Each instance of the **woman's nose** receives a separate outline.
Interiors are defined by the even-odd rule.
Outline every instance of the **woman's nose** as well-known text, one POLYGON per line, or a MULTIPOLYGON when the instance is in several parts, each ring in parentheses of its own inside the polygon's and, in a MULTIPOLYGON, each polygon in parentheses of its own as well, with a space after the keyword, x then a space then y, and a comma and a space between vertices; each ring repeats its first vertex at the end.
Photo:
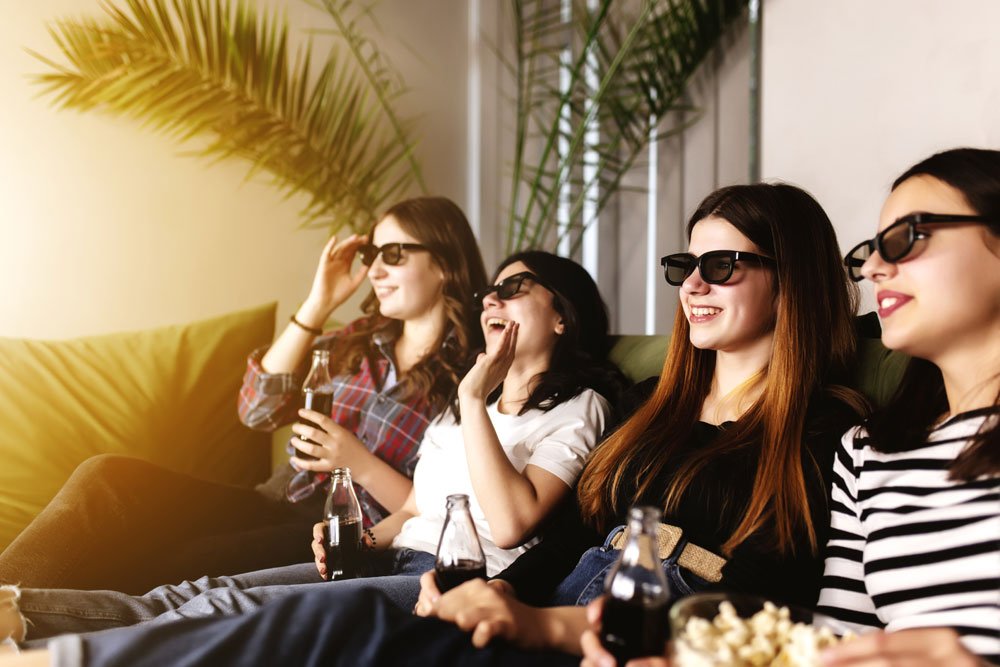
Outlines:
POLYGON ((884 261, 878 251, 874 250, 861 267, 861 274, 867 279, 876 283, 894 274, 897 271, 896 264, 884 261))
POLYGON ((680 288, 685 292, 691 294, 698 294, 706 292, 709 288, 709 284, 704 281, 700 273, 700 269, 696 266, 683 282, 680 288))

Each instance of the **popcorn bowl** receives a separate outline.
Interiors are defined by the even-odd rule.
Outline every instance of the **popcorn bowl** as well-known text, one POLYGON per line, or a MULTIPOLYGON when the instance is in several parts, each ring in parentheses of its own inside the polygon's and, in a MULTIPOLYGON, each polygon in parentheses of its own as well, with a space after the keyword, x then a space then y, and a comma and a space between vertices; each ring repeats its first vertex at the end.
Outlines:
POLYGON ((756 596, 728 593, 703 593, 682 598, 672 606, 670 612, 672 663, 673 667, 738 667, 753 666, 810 667, 820 664, 819 656, 823 649, 834 644, 837 640, 832 631, 823 624, 825 618, 810 611, 786 605, 777 605, 756 596))

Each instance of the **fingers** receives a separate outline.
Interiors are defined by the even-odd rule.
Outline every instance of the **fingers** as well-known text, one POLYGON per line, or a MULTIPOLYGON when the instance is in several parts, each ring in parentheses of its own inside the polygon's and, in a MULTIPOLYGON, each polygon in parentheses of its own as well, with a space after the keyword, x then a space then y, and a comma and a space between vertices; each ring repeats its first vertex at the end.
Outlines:
POLYGON ((414 613, 419 616, 429 616, 433 615, 435 606, 441 595, 436 583, 435 572, 432 570, 421 575, 420 580, 421 588, 417 603, 414 609, 414 613))
POLYGON ((605 599, 604 596, 600 596, 587 605, 586 610, 586 614, 588 622, 595 629, 599 628, 601 621, 605 599))
POLYGON ((478 648, 485 648, 494 637, 506 637, 509 625, 502 620, 496 619, 479 621, 476 625, 471 638, 473 645, 478 648))
POLYGON ((332 239, 333 243, 328 245, 326 257, 334 261, 353 261, 357 248, 364 244, 365 238, 356 234, 352 234, 341 241, 337 242, 335 237, 332 239))
MULTIPOLYGON (((314 459, 305 459, 293 456, 289 460, 297 470, 304 470, 314 472, 331 472, 335 466, 330 462, 325 459, 320 458, 314 459)), ((295 438, 291 442, 295 443, 295 438)))
MULTIPOLYGON (((581 647, 584 657, 581 666, 594 667, 615 667, 616 664, 613 656, 605 650, 599 639, 597 634, 592 630, 586 630, 581 637, 581 647)), ((588 606, 588 618, 589 616, 589 604, 588 606)))
POLYGON ((313 525, 313 540, 310 545, 314 555, 314 560, 318 573, 323 580, 327 579, 327 571, 325 563, 325 552, 323 544, 325 538, 324 531, 324 523, 318 523, 313 525))

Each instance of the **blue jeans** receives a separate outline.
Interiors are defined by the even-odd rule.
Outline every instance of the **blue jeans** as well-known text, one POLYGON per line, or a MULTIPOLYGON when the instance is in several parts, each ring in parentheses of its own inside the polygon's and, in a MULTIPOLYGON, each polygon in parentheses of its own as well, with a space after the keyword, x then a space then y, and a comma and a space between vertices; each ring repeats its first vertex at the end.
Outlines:
POLYGON ((256 610, 266 603, 294 592, 322 587, 329 597, 361 589, 371 589, 383 591, 391 602, 406 610, 412 609, 419 595, 419 575, 434 567, 435 555, 409 549, 397 549, 381 554, 373 560, 372 577, 325 582, 320 580, 313 563, 264 570, 228 577, 203 577, 193 582, 158 587, 142 596, 132 596, 112 591, 82 591, 58 589, 23 589, 19 607, 29 622, 27 647, 36 646, 35 641, 65 633, 84 633, 144 623, 161 623, 183 619, 238 614, 256 610))
POLYGON ((328 586, 314 586, 307 590, 280 598, 253 613, 235 616, 188 619, 172 623, 117 629, 86 636, 66 635, 51 642, 51 665, 58 667, 202 667, 269 665, 293 665, 297 667, 417 667, 454 665, 464 667, 578 667, 580 658, 551 651, 525 651, 498 639, 483 649, 473 647, 466 632, 440 620, 417 617, 393 604, 382 592, 355 589, 332 600, 328 586))
MULTIPOLYGON (((620 555, 620 550, 612 548, 611 544, 616 535, 626 530, 624 525, 611 530, 602 546, 589 549, 582 555, 576 567, 557 587, 550 602, 552 606, 585 605, 603 594, 605 582, 608 573, 620 555)), ((671 599, 684 597, 707 587, 710 583, 681 568, 676 562, 688 541, 682 537, 671 554, 661 562, 671 594, 671 599)))

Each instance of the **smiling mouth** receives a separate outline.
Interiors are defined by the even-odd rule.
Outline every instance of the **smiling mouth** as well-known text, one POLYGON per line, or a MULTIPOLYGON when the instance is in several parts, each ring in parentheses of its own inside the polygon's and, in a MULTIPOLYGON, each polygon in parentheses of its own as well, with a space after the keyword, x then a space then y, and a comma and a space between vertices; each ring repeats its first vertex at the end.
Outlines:
POLYGON ((489 331, 501 331, 505 329, 509 321, 499 318, 495 317, 491 317, 486 320, 486 326, 489 331))
POLYGON ((699 306, 691 308, 691 316, 702 317, 715 315, 723 311, 719 308, 709 307, 702 307, 699 306))

